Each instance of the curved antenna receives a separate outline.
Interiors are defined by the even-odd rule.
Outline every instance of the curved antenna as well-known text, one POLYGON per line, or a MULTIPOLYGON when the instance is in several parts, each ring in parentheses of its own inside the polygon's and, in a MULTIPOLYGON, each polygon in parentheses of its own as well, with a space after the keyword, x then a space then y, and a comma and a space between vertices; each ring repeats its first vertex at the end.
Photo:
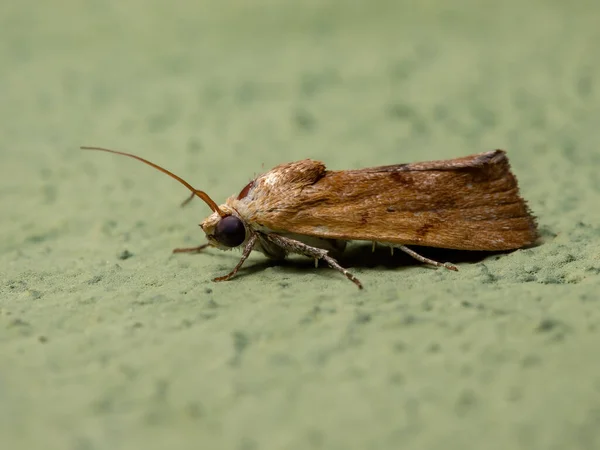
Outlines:
POLYGON ((114 150, 98 147, 81 146, 81 150, 90 150, 101 151, 126 156, 140 161, 166 174, 172 178, 178 181, 190 190, 192 193, 191 199, 194 195, 200 198, 210 207, 212 211, 217 212, 222 217, 227 216, 210 197, 204 191, 198 190, 193 187, 186 181, 164 168, 141 157, 132 154, 114 150))

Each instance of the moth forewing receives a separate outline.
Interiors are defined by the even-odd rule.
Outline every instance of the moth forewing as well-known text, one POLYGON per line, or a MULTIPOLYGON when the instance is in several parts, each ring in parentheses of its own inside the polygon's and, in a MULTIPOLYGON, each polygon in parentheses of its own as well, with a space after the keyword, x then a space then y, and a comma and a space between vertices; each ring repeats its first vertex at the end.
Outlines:
POLYGON ((261 208, 257 205, 249 205, 250 221, 260 223, 276 232, 284 232, 330 239, 374 241, 394 245, 415 245, 466 250, 510 250, 533 244, 538 237, 535 220, 519 193, 516 179, 512 173, 505 152, 498 150, 453 160, 377 167, 359 170, 337 171, 305 170, 305 178, 297 177, 296 194, 277 201, 275 193, 281 188, 270 186, 264 188, 259 176, 255 184, 255 195, 263 200, 261 204, 269 204, 270 208, 261 208))

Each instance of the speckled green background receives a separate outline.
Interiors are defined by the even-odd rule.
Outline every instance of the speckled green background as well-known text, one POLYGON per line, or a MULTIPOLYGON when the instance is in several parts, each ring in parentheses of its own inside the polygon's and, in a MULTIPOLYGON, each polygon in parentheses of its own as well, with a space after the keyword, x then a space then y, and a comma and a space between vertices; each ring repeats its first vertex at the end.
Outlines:
POLYGON ((595 1, 293 1, 211 2, 27 0, 2 4, 0 12, 0 448, 5 449, 376 449, 600 449, 600 7, 595 1), (365 262, 360 248, 347 261, 367 288, 362 292, 338 274, 299 258, 280 266, 253 255, 237 280, 219 285, 209 281, 237 263, 237 254, 210 251, 201 255, 170 255, 172 247, 202 243, 199 223, 209 211, 199 200, 184 210, 177 206, 188 194, 180 185, 141 164, 110 155, 78 151, 86 143, 136 152, 170 168, 220 201, 241 189, 254 175, 282 162, 311 156, 339 169, 461 156, 495 148, 507 148, 524 195, 539 218, 544 242, 540 247, 476 261, 459 260, 460 272, 436 271, 380 251, 365 262))

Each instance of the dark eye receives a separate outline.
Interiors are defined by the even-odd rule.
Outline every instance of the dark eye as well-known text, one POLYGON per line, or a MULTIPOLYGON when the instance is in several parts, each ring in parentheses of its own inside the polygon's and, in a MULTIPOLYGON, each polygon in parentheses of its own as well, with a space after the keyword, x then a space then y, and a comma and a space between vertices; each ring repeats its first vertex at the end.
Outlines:
POLYGON ((246 233, 243 223, 240 219, 231 215, 221 219, 216 225, 214 233, 214 238, 220 243, 228 247, 236 247, 244 242, 246 233))

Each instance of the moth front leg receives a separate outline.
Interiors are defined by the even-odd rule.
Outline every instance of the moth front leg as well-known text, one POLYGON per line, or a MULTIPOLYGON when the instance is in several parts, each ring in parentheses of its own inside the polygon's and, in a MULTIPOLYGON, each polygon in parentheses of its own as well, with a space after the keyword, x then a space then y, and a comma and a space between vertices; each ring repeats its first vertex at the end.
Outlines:
POLYGON ((182 248, 176 248, 172 250, 172 253, 198 253, 211 245, 207 243, 201 245, 196 247, 182 248))
POLYGON ((265 235, 268 240, 285 250, 286 252, 299 254, 313 258, 317 261, 320 259, 325 261, 330 267, 340 272, 361 289, 363 288, 362 284, 357 278, 344 268, 339 265, 336 260, 329 256, 327 250, 322 249, 305 244, 297 240, 281 236, 275 233, 271 233, 265 235))
POLYGON ((225 281, 231 279, 238 271, 249 256, 252 251, 257 240, 257 235, 253 233, 248 240, 245 247, 243 251, 242 257, 238 263, 230 273, 224 276, 218 277, 212 280, 216 282, 221 281, 225 281))

